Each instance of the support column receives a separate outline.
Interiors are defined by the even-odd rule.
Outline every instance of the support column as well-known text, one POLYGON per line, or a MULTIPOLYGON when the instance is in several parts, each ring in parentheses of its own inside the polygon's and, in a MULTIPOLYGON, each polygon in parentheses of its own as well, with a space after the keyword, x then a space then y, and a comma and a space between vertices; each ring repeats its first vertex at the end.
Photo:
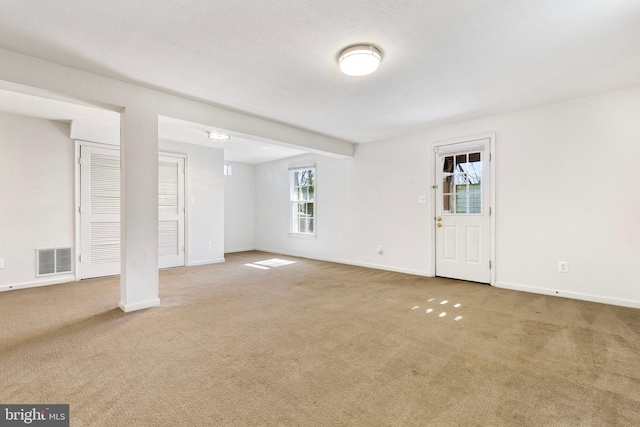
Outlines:
POLYGON ((125 109, 121 115, 121 258, 121 299, 119 306, 124 312, 128 312, 160 305, 158 290, 158 150, 158 119, 156 113, 140 106, 132 106, 125 109))

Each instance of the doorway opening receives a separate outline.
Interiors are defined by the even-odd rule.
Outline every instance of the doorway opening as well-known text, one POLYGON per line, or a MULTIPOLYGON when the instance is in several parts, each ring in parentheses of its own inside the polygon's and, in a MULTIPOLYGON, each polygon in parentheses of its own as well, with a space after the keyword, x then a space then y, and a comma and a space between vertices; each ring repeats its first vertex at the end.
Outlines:
MULTIPOLYGON (((120 204, 120 154, 119 147, 87 142, 78 142, 79 160, 79 204, 78 209, 79 225, 79 247, 78 279, 86 279, 120 274, 121 269, 120 204)), ((159 153, 158 200, 158 268, 185 266, 185 168, 186 156, 177 154, 159 153)))
POLYGON ((494 154, 495 134, 490 134, 440 142, 433 144, 434 189, 433 204, 433 223, 434 231, 432 240, 434 276, 443 277, 489 284, 495 284, 495 158, 494 154))

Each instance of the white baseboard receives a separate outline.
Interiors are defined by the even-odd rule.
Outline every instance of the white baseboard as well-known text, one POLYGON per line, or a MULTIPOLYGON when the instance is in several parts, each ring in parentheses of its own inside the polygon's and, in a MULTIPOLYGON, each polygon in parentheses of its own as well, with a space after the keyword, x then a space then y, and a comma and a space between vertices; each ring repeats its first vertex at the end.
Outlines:
POLYGON ((159 306, 160 304, 160 298, 150 300, 141 302, 133 304, 125 304, 122 302, 119 303, 119 307, 122 311, 126 313, 130 312, 144 309, 159 306))
POLYGON ((496 282, 495 287, 540 294, 587 301, 612 305, 634 308, 640 308, 640 301, 616 298, 590 294, 545 288, 527 285, 522 285, 503 282, 496 282))
POLYGON ((403 268, 399 268, 391 266, 379 264, 354 261, 328 257, 306 257, 306 256, 272 249, 262 248, 256 248, 255 250, 296 257, 331 262, 342 264, 369 268, 387 271, 402 273, 427 277, 435 277, 432 273, 420 270, 416 270, 403 268))
POLYGON ((7 285, 0 285, 0 292, 21 289, 37 287, 52 285, 63 283, 76 281, 75 275, 63 275, 58 277, 46 279, 7 285))
POLYGON ((232 253, 245 252, 258 250, 254 247, 249 247, 251 248, 243 248, 229 249, 225 249, 224 252, 227 253, 232 253))
POLYGON ((226 262, 224 258, 220 258, 218 259, 205 260, 197 261, 192 261, 187 264, 187 266, 195 266, 213 264, 226 262))

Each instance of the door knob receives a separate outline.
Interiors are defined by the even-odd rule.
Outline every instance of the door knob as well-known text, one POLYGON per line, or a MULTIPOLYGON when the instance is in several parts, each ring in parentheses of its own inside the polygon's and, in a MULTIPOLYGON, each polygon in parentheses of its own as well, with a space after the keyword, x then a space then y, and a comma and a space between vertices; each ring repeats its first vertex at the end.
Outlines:
POLYGON ((442 219, 439 215, 437 218, 437 221, 441 221, 442 219))
POLYGON ((442 224, 441 223, 437 223, 437 227, 442 227, 442 224))

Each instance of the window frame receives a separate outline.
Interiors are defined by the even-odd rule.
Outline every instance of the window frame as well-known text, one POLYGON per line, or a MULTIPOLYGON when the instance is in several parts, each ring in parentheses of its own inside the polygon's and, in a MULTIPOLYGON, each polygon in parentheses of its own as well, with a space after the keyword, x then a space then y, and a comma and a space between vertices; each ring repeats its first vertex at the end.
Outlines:
POLYGON ((452 172, 441 171, 442 179, 451 178, 452 184, 450 187, 453 191, 445 191, 445 183, 441 181, 442 188, 441 199, 441 212, 437 215, 448 216, 480 216, 484 215, 483 207, 484 187, 483 173, 486 161, 484 150, 480 147, 470 147, 467 149, 461 149, 449 151, 444 151, 440 153, 443 162, 441 168, 446 166, 444 166, 447 157, 452 157, 452 172), (479 174, 479 182, 475 184, 470 182, 468 171, 456 171, 456 166, 459 164, 457 158, 460 154, 466 156, 465 164, 471 164, 468 157, 473 154, 479 154, 480 169, 479 174), (469 212, 472 204, 471 197, 472 194, 476 194, 479 198, 480 206, 478 212, 469 212), (465 194, 464 202, 465 212, 458 212, 458 194, 465 194), (452 205, 453 209, 445 212, 445 198, 450 197, 448 205, 452 205), (471 185, 479 185, 479 191, 469 191, 471 185), (458 187, 464 185, 465 187, 465 192, 459 192, 458 187), (459 178, 465 179, 464 183, 456 183, 459 178))
MULTIPOLYGON (((315 165, 295 167, 289 169, 289 233, 291 236, 312 237, 316 237, 317 233, 317 170, 315 165), (312 205, 312 215, 306 218, 306 228, 311 223, 312 231, 300 231, 300 211, 299 204, 312 205), (305 186, 298 185, 297 174, 306 171, 312 171, 312 179, 311 183, 305 186), (309 197, 309 187, 311 187, 313 196, 309 197), (306 198, 304 197, 305 191, 299 191, 303 188, 306 188, 306 198), (300 193, 304 196, 299 197, 300 193)), ((308 215, 308 209, 305 209, 305 215, 308 215)))

